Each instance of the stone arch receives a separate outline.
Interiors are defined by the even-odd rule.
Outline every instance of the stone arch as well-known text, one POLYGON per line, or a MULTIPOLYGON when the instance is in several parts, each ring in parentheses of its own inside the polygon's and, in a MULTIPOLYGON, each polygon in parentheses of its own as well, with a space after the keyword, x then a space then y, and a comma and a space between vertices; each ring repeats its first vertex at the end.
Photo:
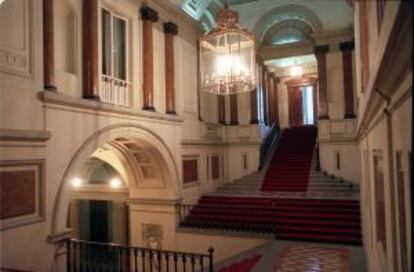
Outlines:
POLYGON ((215 24, 215 20, 213 15, 211 11, 207 9, 203 12, 203 14, 200 20, 201 21, 203 26, 205 30, 205 31, 209 31, 215 24))
POLYGON ((253 28, 253 32, 256 36, 257 40, 261 43, 266 32, 274 25, 285 20, 299 20, 304 22, 312 28, 313 32, 321 32, 323 29, 322 24, 317 15, 310 9, 306 7, 299 5, 292 4, 274 8, 268 11, 258 20, 253 28))
MULTIPOLYGON (((179 183, 179 171, 172 152, 166 144, 160 137, 150 130, 140 125, 122 124, 109 126, 97 131, 88 138, 76 151, 72 157, 62 176, 54 204, 52 217, 51 234, 57 234, 66 230, 66 222, 70 198, 70 183, 80 170, 84 163, 97 148, 107 143, 122 142, 128 141, 137 145, 139 150, 146 150, 146 152, 152 152, 152 161, 157 167, 157 171, 160 171, 159 176, 162 180, 163 186, 147 187, 149 186, 137 186, 137 179, 139 176, 134 175, 134 163, 130 156, 126 156, 128 163, 126 166, 127 170, 135 182, 128 184, 130 197, 134 198, 139 197, 145 197, 148 192, 153 194, 156 193, 161 199, 176 199, 181 195, 179 183), (144 193, 139 191, 146 191, 144 193)), ((125 156, 125 151, 118 147, 116 149, 125 156)))
POLYGON ((290 43, 289 40, 295 40, 292 42, 307 40, 311 38, 311 34, 313 33, 313 29, 305 22, 301 20, 289 19, 290 20, 285 20, 277 23, 272 26, 268 30, 264 35, 262 41, 263 45, 270 45, 286 43, 290 43))

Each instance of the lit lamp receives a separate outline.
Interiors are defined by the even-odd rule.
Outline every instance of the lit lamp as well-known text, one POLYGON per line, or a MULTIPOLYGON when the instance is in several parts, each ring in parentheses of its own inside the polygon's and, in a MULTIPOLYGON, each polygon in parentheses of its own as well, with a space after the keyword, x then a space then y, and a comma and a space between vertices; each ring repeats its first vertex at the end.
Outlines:
POLYGON ((121 180, 118 178, 113 178, 110 182, 110 186, 113 188, 120 188, 122 184, 121 185, 121 180))
POLYGON ((199 39, 200 47, 200 59, 201 87, 202 91, 210 93, 222 95, 247 92, 254 89, 256 82, 255 59, 255 40, 254 36, 238 24, 239 18, 237 12, 228 9, 226 2, 225 9, 218 12, 216 25, 199 39))

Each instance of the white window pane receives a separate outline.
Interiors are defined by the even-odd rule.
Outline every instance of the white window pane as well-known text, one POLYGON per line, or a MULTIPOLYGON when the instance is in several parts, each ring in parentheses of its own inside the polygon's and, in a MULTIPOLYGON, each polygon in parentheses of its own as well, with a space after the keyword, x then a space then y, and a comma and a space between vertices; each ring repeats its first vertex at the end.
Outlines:
POLYGON ((114 70, 114 77, 121 79, 126 80, 126 22, 119 18, 114 18, 113 23, 113 32, 114 30, 113 38, 114 70))
POLYGON ((109 12, 103 9, 102 10, 102 25, 101 23, 102 29, 102 74, 107 75, 111 75, 111 47, 110 43, 111 27, 111 16, 109 12))

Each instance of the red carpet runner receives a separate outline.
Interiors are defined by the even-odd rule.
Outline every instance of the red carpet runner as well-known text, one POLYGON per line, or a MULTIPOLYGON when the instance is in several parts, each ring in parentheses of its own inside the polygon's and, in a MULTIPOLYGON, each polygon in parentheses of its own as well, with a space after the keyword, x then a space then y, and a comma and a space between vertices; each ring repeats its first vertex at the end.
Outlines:
POLYGON ((278 239, 311 241, 332 243, 361 245, 361 234, 359 200, 302 199, 290 199, 237 197, 203 196, 181 224, 182 227, 189 227, 225 230, 245 231, 263 233, 275 233, 278 239))
POLYGON ((261 255, 256 255, 252 257, 244 259, 242 261, 235 263, 228 267, 220 269, 219 272, 249 272, 256 264, 260 259, 261 257, 261 255))
POLYGON ((284 130, 277 148, 276 152, 271 160, 264 179, 261 189, 263 191, 305 192, 307 189, 310 168, 316 137, 316 127, 312 126, 302 126, 290 128, 284 130))

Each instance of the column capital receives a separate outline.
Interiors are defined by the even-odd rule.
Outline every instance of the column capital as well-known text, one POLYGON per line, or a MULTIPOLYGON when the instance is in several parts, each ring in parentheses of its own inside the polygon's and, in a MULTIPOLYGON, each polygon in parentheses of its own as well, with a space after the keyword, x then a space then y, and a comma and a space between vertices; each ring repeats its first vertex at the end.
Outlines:
POLYGON ((274 80, 276 83, 280 83, 281 82, 281 78, 277 76, 274 76, 274 80))
POLYGON ((168 34, 177 35, 178 33, 178 28, 177 24, 176 24, 172 22, 167 22, 163 24, 163 27, 164 33, 168 34))
POLYGON ((155 10, 147 6, 143 6, 140 8, 140 12, 142 20, 147 20, 153 22, 157 22, 159 18, 158 16, 158 12, 155 10))
POLYGON ((318 46, 315 46, 314 49, 314 53, 317 54, 323 54, 329 52, 329 45, 322 45, 318 46))
POLYGON ((355 47, 354 41, 350 41, 346 42, 341 42, 340 45, 340 50, 343 51, 350 51, 354 50, 354 46, 355 47))
POLYGON ((263 59, 262 58, 259 54, 256 54, 256 63, 260 65, 263 65, 264 63, 263 59))

